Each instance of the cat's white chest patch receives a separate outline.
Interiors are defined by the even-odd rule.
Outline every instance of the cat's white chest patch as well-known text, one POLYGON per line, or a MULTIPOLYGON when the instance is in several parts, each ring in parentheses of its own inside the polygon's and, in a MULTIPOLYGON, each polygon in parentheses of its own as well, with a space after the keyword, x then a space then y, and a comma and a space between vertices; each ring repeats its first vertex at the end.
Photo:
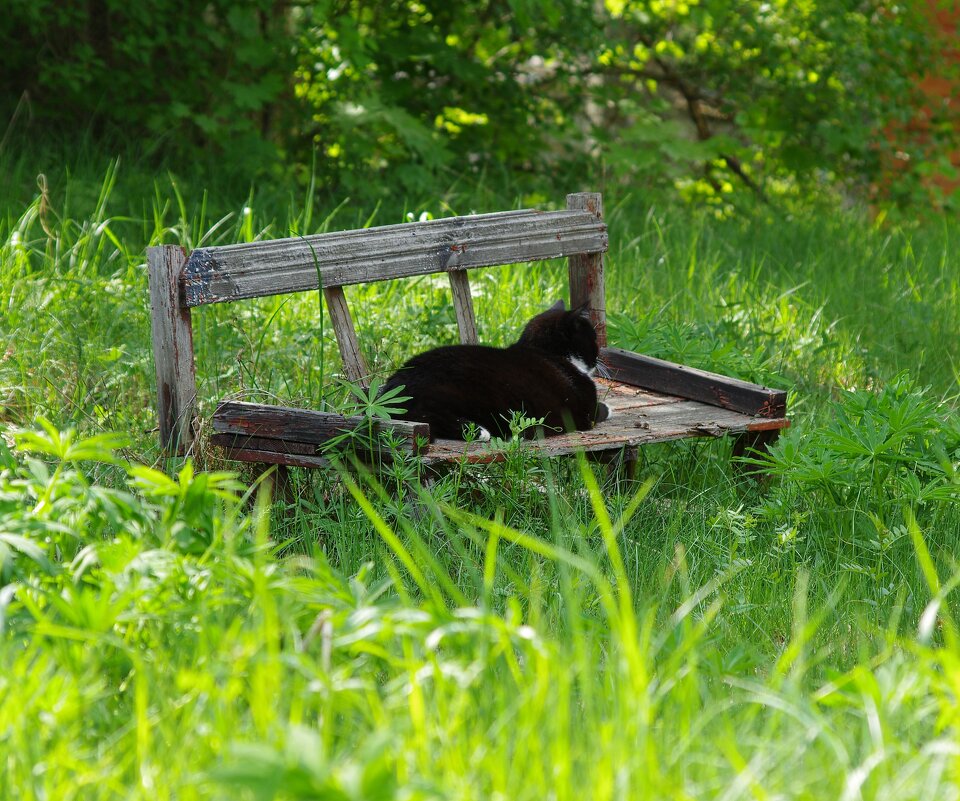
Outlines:
POLYGON ((592 369, 588 368, 585 362, 578 357, 570 355, 567 359, 573 367, 585 375, 591 378, 596 369, 592 369))

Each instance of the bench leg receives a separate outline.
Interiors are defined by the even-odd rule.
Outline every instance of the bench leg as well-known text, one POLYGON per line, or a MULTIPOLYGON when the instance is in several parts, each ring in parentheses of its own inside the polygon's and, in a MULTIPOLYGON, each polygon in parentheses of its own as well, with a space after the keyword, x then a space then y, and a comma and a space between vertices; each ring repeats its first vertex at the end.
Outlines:
POLYGON ((587 457, 592 462, 606 465, 611 476, 615 474, 617 470, 622 470, 623 477, 629 481, 635 480, 639 455, 639 449, 635 447, 626 447, 618 450, 600 451, 588 453, 587 457))
POLYGON ((285 505, 292 505, 295 501, 292 482, 288 465, 282 464, 254 463, 255 475, 255 480, 259 480, 265 474, 269 474, 262 480, 270 485, 271 499, 275 502, 281 499, 285 505))
MULTIPOLYGON (((751 455, 751 452, 759 456, 764 454, 772 443, 780 436, 781 429, 768 430, 742 433, 736 436, 733 443, 732 456, 736 458, 751 455)), ((764 470, 759 466, 734 461, 734 469, 736 473, 756 479, 764 478, 764 470)))

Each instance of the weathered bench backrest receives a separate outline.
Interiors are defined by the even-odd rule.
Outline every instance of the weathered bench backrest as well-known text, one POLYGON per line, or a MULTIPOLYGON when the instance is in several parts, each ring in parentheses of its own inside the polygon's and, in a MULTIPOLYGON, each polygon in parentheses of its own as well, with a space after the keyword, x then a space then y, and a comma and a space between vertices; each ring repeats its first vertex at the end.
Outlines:
POLYGON ((183 453, 193 441, 196 386, 190 309, 195 306, 322 288, 348 379, 365 384, 368 376, 342 286, 443 272, 449 275, 461 342, 477 343, 477 333, 467 269, 569 256, 570 305, 588 303, 601 346, 606 344, 602 253, 608 248, 600 194, 584 193, 568 195, 566 211, 544 212, 525 210, 468 216, 293 238, 197 249, 188 257, 178 245, 148 248, 153 343, 156 368, 161 443, 167 451, 183 453))

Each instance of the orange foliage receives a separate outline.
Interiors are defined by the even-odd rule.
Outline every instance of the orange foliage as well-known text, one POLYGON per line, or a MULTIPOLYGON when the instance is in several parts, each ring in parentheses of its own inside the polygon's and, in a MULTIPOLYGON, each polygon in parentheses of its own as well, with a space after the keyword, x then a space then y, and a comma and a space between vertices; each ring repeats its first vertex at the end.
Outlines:
MULTIPOLYGON (((925 0, 926 10, 937 36, 932 45, 940 49, 947 63, 948 75, 929 74, 918 77, 918 86, 928 100, 918 108, 914 120, 903 129, 893 128, 886 130, 887 137, 894 143, 902 146, 901 150, 893 159, 889 176, 883 183, 889 185, 896 175, 910 168, 908 153, 924 149, 929 143, 929 131, 931 123, 935 116, 951 120, 956 135, 954 141, 960 140, 960 77, 960 16, 960 5, 939 0, 925 0)), ((940 174, 932 174, 927 180, 929 185, 935 186, 948 195, 960 188, 960 180, 940 174)), ((960 148, 945 154, 955 168, 960 169, 960 148)))

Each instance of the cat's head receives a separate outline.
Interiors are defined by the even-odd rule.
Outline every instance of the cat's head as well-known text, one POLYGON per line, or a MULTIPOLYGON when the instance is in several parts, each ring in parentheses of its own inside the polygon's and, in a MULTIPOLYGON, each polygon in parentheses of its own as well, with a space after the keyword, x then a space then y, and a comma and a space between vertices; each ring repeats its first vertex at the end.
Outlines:
POLYGON ((532 318, 525 327, 517 343, 523 346, 534 347, 571 362, 582 371, 592 374, 596 367, 599 354, 596 332, 590 319, 589 308, 586 304, 576 309, 566 310, 562 299, 549 309, 532 318))

